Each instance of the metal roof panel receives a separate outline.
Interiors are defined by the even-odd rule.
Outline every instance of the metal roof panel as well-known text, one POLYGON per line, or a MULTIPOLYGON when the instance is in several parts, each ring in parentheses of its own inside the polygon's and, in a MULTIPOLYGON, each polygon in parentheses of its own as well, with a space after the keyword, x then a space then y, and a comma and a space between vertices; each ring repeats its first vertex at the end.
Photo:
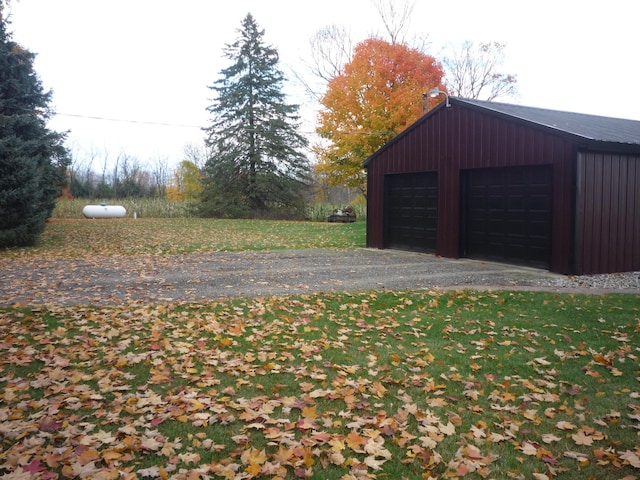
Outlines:
POLYGON ((539 125, 593 141, 610 142, 625 144, 640 145, 640 121, 553 110, 512 104, 452 97, 451 101, 475 106, 539 125))

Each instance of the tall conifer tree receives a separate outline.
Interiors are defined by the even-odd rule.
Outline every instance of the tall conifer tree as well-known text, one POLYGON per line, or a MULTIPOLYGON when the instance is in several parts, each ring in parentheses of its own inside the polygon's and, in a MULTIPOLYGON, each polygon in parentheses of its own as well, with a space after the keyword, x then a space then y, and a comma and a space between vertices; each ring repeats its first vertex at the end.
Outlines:
POLYGON ((302 150, 308 143, 297 131, 299 123, 298 106, 286 104, 283 89, 284 76, 278 66, 279 58, 277 51, 264 43, 264 30, 260 30, 252 15, 248 14, 242 22, 237 41, 225 47, 224 54, 232 63, 220 72, 221 77, 209 88, 217 94, 208 110, 214 119, 206 131, 211 154, 205 166, 205 185, 202 204, 203 214, 217 216, 239 216, 272 214, 279 211, 294 211, 302 206, 302 186, 309 172, 309 164, 302 150))
POLYGON ((0 1, 0 247, 29 246, 35 243, 44 229, 47 220, 51 215, 55 206, 55 202, 65 178, 65 170, 68 164, 68 153, 63 145, 65 135, 49 130, 45 124, 52 114, 49 105, 52 92, 45 92, 33 66, 35 55, 13 41, 8 29, 8 23, 0 1))

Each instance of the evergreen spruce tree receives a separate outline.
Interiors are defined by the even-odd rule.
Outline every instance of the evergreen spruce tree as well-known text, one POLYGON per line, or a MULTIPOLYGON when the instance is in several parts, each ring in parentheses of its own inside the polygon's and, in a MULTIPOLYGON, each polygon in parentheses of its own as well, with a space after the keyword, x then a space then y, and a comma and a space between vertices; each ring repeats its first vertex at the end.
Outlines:
POLYGON ((304 205, 302 192, 309 173, 309 163, 301 150, 308 145, 306 139, 297 132, 299 118, 297 105, 287 105, 282 88, 284 77, 278 66, 279 56, 275 49, 264 44, 264 30, 260 30, 252 15, 248 14, 242 22, 237 41, 225 47, 224 54, 232 63, 228 68, 221 70, 221 78, 210 87, 218 96, 207 110, 213 117, 212 124, 205 130, 211 154, 205 166, 205 180, 201 207, 203 215, 232 217, 276 215, 286 212, 293 214, 302 212, 304 205))
POLYGON ((12 40, 0 0, 0 247, 29 246, 35 243, 44 229, 47 220, 51 215, 55 206, 55 202, 65 178, 65 170, 68 163, 68 153, 63 145, 64 135, 47 129, 46 122, 52 113, 48 106, 52 92, 44 92, 42 85, 33 68, 34 55, 12 40))

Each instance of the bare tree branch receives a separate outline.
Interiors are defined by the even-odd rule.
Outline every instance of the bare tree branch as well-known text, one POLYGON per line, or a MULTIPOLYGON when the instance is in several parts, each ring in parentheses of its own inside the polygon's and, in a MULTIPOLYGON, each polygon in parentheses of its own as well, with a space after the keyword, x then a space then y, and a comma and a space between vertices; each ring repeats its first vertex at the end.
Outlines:
POLYGON ((443 63, 447 72, 447 87, 451 95, 476 99, 494 100, 500 98, 517 96, 517 75, 501 73, 499 70, 504 61, 506 44, 497 42, 480 43, 476 45, 469 40, 456 47, 452 47, 449 55, 445 56, 443 63))
POLYGON ((353 48, 350 31, 346 27, 333 24, 322 28, 309 38, 310 54, 310 59, 301 59, 306 71, 302 72, 293 68, 293 74, 309 96, 315 102, 319 102, 329 81, 342 73, 344 67, 351 59, 353 48))
POLYGON ((344 65, 350 61, 353 48, 350 32, 346 27, 333 24, 317 31, 315 35, 310 39, 310 43, 312 59, 311 69, 312 73, 325 81, 329 81, 343 72, 344 65))
POLYGON ((411 21, 411 16, 415 5, 415 1, 401 0, 403 1, 385 0, 370 0, 378 12, 382 21, 386 31, 392 44, 402 43, 406 43, 406 33, 411 21))
POLYGON ((204 166, 209 156, 208 147, 203 143, 188 143, 184 145, 183 150, 184 158, 191 162, 195 165, 200 169, 204 168, 204 166))

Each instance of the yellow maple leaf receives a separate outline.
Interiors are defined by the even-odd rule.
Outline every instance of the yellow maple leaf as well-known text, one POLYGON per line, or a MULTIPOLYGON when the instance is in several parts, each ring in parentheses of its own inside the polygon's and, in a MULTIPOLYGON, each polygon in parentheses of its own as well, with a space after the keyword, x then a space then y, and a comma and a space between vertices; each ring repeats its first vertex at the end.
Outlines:
POLYGON ((251 463, 245 470, 245 472, 249 473, 251 476, 255 477, 259 475, 261 473, 262 469, 261 465, 255 463, 251 463))
POLYGON ((312 406, 308 406, 303 408, 302 412, 302 416, 305 418, 314 419, 318 418, 318 415, 316 411, 316 406, 314 405, 312 406))
POLYGON ((571 435, 572 439, 577 443, 575 444, 589 446, 593 444, 593 439, 590 435, 586 435, 584 431, 580 430, 576 433, 571 435))
POLYGON ((338 452, 339 452, 345 449, 345 442, 339 439, 335 438, 333 438, 328 442, 331 446, 333 451, 338 452))

